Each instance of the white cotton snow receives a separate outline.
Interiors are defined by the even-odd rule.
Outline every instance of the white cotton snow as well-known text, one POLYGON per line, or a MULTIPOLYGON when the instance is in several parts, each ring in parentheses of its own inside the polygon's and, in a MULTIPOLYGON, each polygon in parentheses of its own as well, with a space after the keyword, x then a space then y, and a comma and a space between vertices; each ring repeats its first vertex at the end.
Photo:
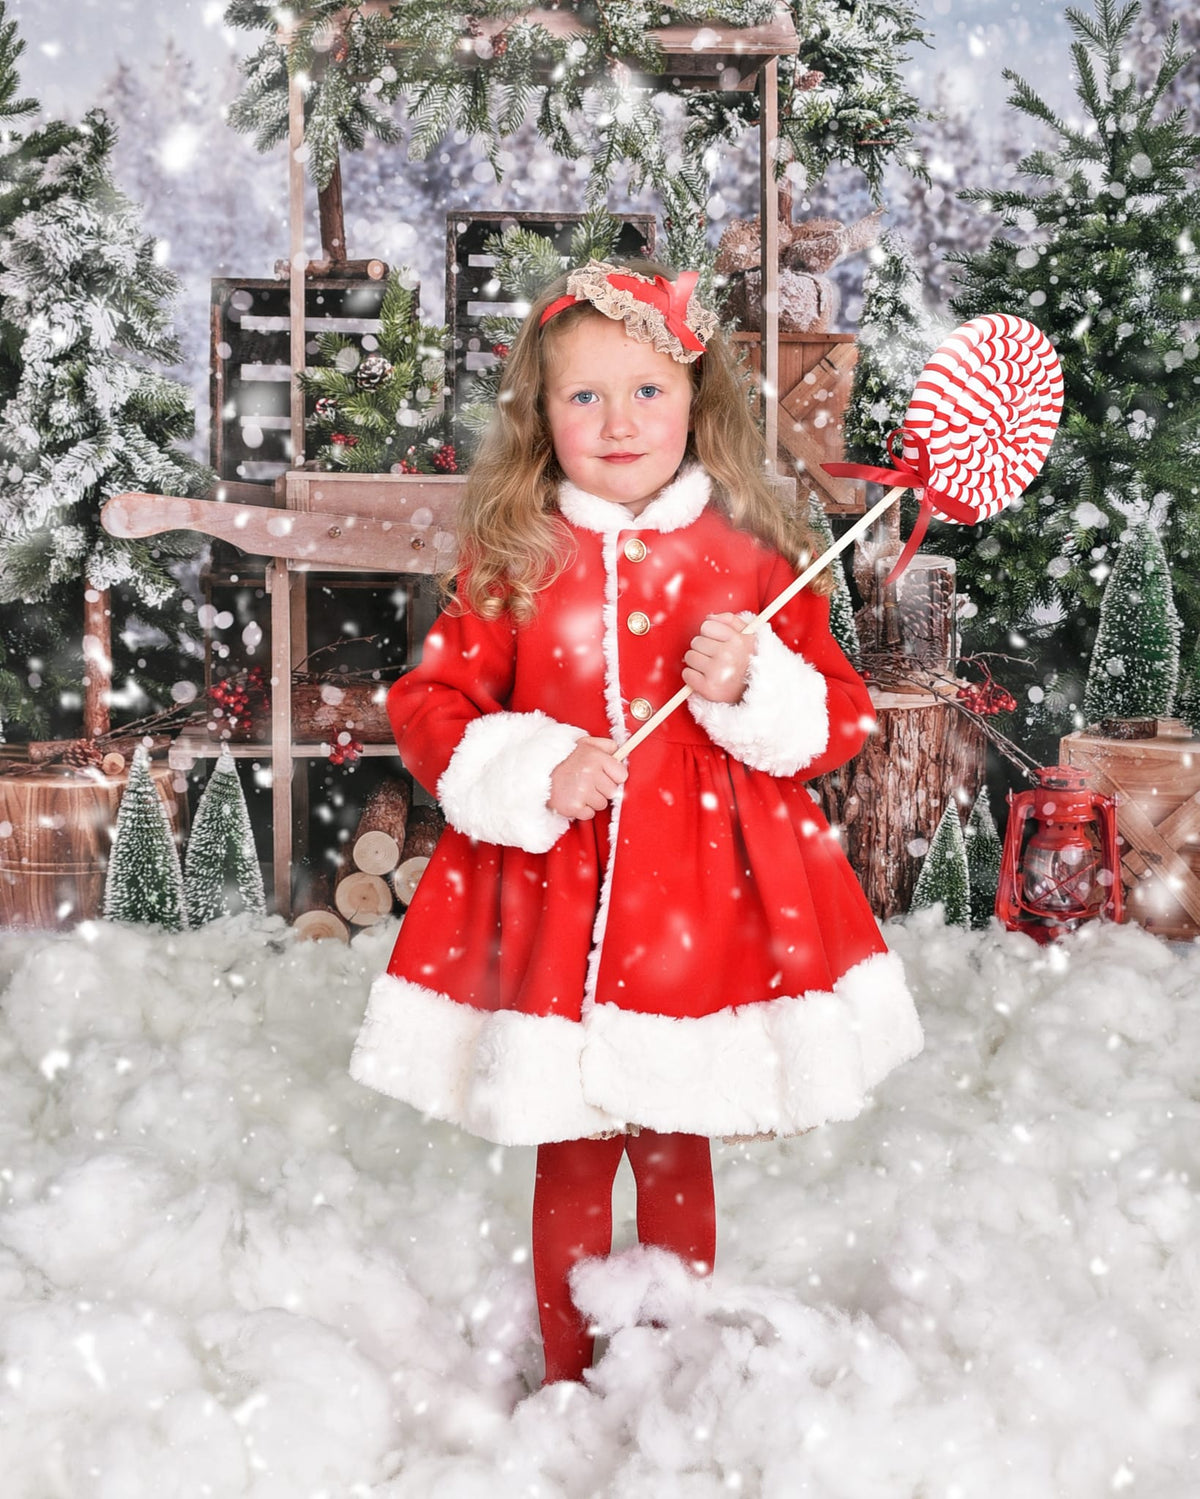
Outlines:
POLYGON ((1200 1239, 1196 1194, 1200 1129, 1200 948, 1171 947, 1134 928, 1091 928, 1048 950, 1012 934, 945 929, 932 911, 886 929, 907 967, 928 1038, 924 1054, 888 1079, 863 1117, 789 1141, 715 1147, 719 1265, 710 1283, 634 1239, 630 1179, 617 1180, 617 1253, 576 1269, 575 1297, 602 1336, 589 1385, 537 1389, 540 1373, 527 1238, 534 1151, 500 1148, 435 1123, 350 1081, 345 1068, 371 980, 386 964, 394 924, 361 933, 352 944, 295 945, 281 921, 236 917, 178 935, 95 922, 68 934, 0 935, 0 1402, 5 1499, 354 1499, 801 1499, 1094 1499, 1109 1492, 1192 1499, 1200 1453, 1200 1239))

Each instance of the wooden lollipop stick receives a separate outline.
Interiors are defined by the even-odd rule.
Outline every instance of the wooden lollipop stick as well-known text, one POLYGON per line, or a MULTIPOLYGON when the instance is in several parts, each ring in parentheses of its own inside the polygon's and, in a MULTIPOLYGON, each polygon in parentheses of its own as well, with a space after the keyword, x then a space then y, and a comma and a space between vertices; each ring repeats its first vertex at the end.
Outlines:
MULTIPOLYGON (((747 622, 741 633, 753 634, 782 608, 786 603, 856 539, 892 504, 910 487, 902 484, 889 490, 877 504, 856 521, 834 544, 812 563, 753 619, 747 622)), ((614 752, 614 759, 623 760, 660 724, 693 693, 693 688, 685 685, 614 752)))

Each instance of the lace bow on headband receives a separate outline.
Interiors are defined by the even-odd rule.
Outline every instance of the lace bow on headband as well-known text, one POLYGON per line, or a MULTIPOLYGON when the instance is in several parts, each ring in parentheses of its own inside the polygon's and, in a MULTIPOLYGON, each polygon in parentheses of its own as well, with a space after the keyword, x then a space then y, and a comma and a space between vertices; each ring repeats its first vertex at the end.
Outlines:
POLYGON ((568 293, 551 303, 542 314, 541 325, 568 307, 585 300, 610 319, 624 321, 628 335, 683 363, 693 363, 704 351, 706 343, 718 326, 718 318, 691 296, 700 275, 694 271, 682 271, 674 282, 660 275, 651 278, 623 270, 601 261, 593 260, 568 275, 568 293))

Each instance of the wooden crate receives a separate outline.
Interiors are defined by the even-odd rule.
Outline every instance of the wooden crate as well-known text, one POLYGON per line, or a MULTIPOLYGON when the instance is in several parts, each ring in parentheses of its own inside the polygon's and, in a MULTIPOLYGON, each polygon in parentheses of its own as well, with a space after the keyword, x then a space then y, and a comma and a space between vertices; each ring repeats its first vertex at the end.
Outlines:
MULTIPOLYGON (((221 479, 269 485, 289 468, 291 457, 290 414, 291 382, 290 343, 290 287, 287 279, 216 279, 212 282, 210 388, 212 415, 209 461, 221 479)), ((357 337, 375 334, 387 279, 309 276, 305 284, 305 331, 341 331, 357 337)))
MULTIPOLYGON (((470 401, 474 374, 498 362, 480 328, 482 317, 517 315, 513 303, 504 300, 501 289, 491 287, 496 257, 485 252, 484 240, 512 225, 536 231, 551 239, 559 252, 565 254, 582 215, 538 212, 483 212, 462 210, 446 213, 447 268, 446 281, 446 323, 449 330, 446 383, 451 389, 454 412, 470 401)), ((620 258, 654 254, 656 221, 653 214, 618 214, 623 224, 614 254, 620 258)))
MULTIPOLYGON (((802 482, 812 487, 828 514, 863 514, 866 491, 863 481, 830 477, 820 464, 844 458, 843 428, 858 351, 853 333, 779 333, 778 457, 781 473, 799 472, 802 482)), ((761 335, 757 332, 733 334, 734 346, 742 349, 753 371, 761 372, 761 335)))
POLYGON ((1200 934, 1200 743, 1179 720, 1160 720, 1158 737, 1139 740, 1113 740, 1088 732, 1076 732, 1060 741, 1061 762, 1085 771, 1095 789, 1119 798, 1117 813, 1119 835, 1122 841, 1122 878, 1126 896, 1126 917, 1162 938, 1190 941, 1200 934))

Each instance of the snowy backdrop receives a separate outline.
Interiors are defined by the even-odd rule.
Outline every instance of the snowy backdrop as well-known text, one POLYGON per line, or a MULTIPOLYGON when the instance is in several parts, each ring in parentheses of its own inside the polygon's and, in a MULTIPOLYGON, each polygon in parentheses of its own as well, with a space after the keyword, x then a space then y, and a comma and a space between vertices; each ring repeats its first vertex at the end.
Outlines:
POLYGON ((1136 928, 1089 928, 1048 951, 1017 935, 945 929, 931 912, 885 931, 905 960, 928 1037, 924 1055, 892 1076, 862 1118, 784 1143, 715 1147, 719 1255, 711 1286, 633 1246, 631 1183, 618 1178, 617 1257, 583 1266, 577 1296, 608 1340, 588 1388, 557 1385, 529 1395, 540 1374, 527 1239, 534 1151, 500 1148, 432 1122, 351 1082, 345 1067, 371 978, 386 965, 393 922, 341 944, 297 945, 281 922, 233 919, 177 936, 99 923, 66 935, 0 935, 0 1179, 0 1429, 7 1499, 729 1499, 1095 1499, 1108 1494, 1194 1499, 1200 1451, 1200 1236, 1196 1210, 1200 949, 1171 948, 1136 928))
MULTIPOLYGON (((143 207, 145 227, 161 241, 161 254, 184 283, 175 318, 186 360, 177 373, 195 391, 198 425, 195 453, 206 457, 208 417, 209 282, 215 276, 267 276, 287 250, 285 150, 260 157, 248 137, 233 133, 222 117, 241 87, 236 62, 258 39, 224 28, 220 0, 82 0, 64 26, 62 12, 40 0, 11 0, 9 11, 27 42, 21 80, 47 111, 75 120, 96 103, 106 108, 119 131, 113 171, 119 187, 143 207)), ((916 48, 908 79, 927 107, 944 117, 925 126, 922 141, 933 183, 928 188, 891 169, 886 220, 912 239, 932 302, 941 298, 949 285, 944 253, 986 244, 995 222, 953 198, 960 186, 994 186, 1003 168, 1027 148, 1005 107, 1004 67, 1018 67, 1054 104, 1071 105, 1069 35, 1058 0, 975 0, 962 7, 935 0, 922 19, 934 38, 930 49, 916 48)), ((343 160, 348 251, 410 266, 419 275, 424 312, 433 322, 444 320, 445 212, 451 208, 583 211, 585 175, 551 155, 529 127, 501 156, 507 179, 498 186, 489 166, 467 140, 450 140, 426 162, 406 163, 404 149, 375 143, 343 160)), ((714 245, 727 219, 757 213, 757 134, 751 131, 742 151, 730 153, 716 171, 708 217, 714 245)), ((834 172, 812 208, 850 220, 870 207, 860 177, 834 172)), ((609 207, 653 207, 648 198, 629 199, 616 192, 609 207)), ((851 291, 863 270, 858 260, 844 269, 851 291)), ((842 320, 852 327, 858 310, 851 293, 842 320)))

